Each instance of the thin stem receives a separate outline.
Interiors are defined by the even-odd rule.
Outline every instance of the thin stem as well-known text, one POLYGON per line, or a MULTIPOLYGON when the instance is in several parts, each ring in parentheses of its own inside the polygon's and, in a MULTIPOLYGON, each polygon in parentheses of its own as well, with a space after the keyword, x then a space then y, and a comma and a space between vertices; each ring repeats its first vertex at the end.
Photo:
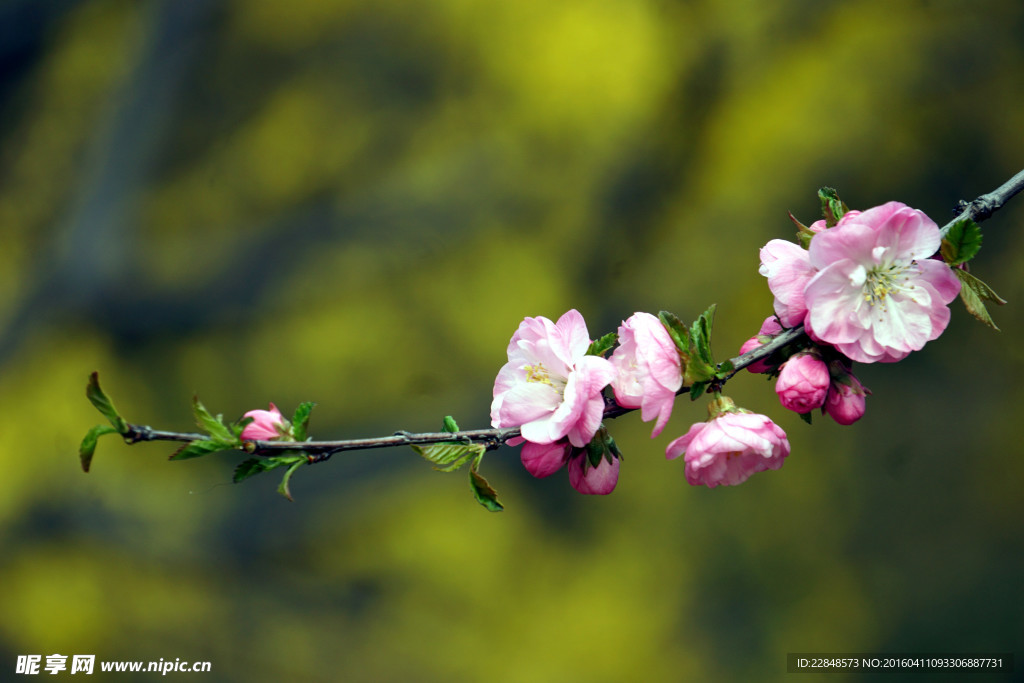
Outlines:
MULTIPOLYGON (((461 431, 452 433, 446 432, 415 433, 400 431, 391 436, 384 437, 331 441, 286 442, 280 441, 244 441, 239 449, 259 456, 271 456, 285 452, 306 452, 310 464, 325 461, 335 453, 346 451, 447 442, 483 443, 488 450, 495 449, 522 435, 520 428, 494 428, 461 431)), ((961 202, 962 213, 940 230, 944 236, 957 221, 967 218, 980 222, 989 217, 1015 195, 1024 189, 1024 169, 994 191, 980 196, 971 202, 961 202)), ((720 392, 722 386, 739 371, 756 362, 767 358, 787 345, 799 342, 806 337, 803 324, 783 331, 767 343, 753 350, 730 359, 734 369, 711 386, 720 392)), ((207 439, 207 435, 156 430, 147 426, 129 425, 129 430, 123 435, 128 444, 143 441, 171 441, 188 442, 207 439)), ((613 399, 605 397, 606 404, 602 419, 612 419, 637 410, 618 405, 613 399)), ((683 388, 679 393, 685 393, 689 388, 683 388)))

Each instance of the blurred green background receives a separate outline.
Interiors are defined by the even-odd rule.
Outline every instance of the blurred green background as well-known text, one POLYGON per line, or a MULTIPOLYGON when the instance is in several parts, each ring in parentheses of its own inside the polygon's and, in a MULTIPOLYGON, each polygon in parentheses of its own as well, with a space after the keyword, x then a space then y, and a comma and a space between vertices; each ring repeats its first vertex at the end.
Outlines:
POLYGON ((274 400, 287 414, 304 399, 318 402, 309 430, 317 438, 350 438, 437 429, 446 413, 466 428, 488 426, 492 381, 521 317, 581 310, 596 337, 635 311, 668 309, 688 320, 716 301, 718 355, 731 356, 771 310, 771 296, 757 271, 759 246, 793 233, 786 211, 808 222, 818 217, 817 187, 835 185, 854 209, 899 199, 946 223, 956 202, 988 192, 1024 166, 1024 6, 1016 0, 694 1, 620 0, 242 1, 10 0, 0 5, 0 427, 5 495, 0 497, 0 678, 8 680, 18 654, 96 654, 99 660, 211 660, 210 681, 740 681, 784 679, 787 652, 1018 652, 1024 640, 1022 398, 1024 199, 1017 199, 983 225, 987 239, 973 270, 1012 303, 994 312, 1001 334, 975 323, 956 302, 949 332, 900 364, 858 368, 873 393, 864 420, 847 429, 820 418, 812 428, 782 408, 765 379, 744 374, 727 387, 739 404, 774 417, 793 442, 787 465, 734 488, 697 489, 663 455, 667 442, 707 415, 703 404, 681 400, 663 437, 631 415, 610 425, 627 458, 614 496, 575 495, 564 474, 534 481, 509 448, 487 457, 483 468, 507 508, 492 515, 473 502, 463 474, 441 475, 406 449, 354 453, 296 473, 291 504, 275 494, 277 472, 230 486, 235 457, 167 463, 167 445, 102 440, 90 475, 78 469, 77 442, 100 418, 82 394, 93 369, 130 422, 191 431, 191 395, 232 419, 274 400))

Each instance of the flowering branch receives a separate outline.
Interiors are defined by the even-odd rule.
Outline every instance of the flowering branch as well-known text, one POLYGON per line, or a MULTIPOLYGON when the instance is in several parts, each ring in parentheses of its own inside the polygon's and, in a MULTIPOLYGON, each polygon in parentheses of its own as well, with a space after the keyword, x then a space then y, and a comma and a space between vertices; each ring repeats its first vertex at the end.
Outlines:
POLYGON ((941 229, 922 213, 895 202, 863 211, 850 211, 831 188, 820 190, 824 218, 807 227, 796 220, 798 243, 772 239, 761 251, 761 269, 775 298, 775 311, 733 359, 715 363, 710 346, 714 305, 687 327, 673 313, 635 313, 614 332, 592 341, 581 315, 573 309, 554 322, 542 317, 524 319, 508 346, 508 360, 495 380, 491 429, 460 430, 452 417, 445 417, 443 431, 420 433, 401 431, 385 437, 315 442, 306 435, 312 403, 301 403, 289 421, 271 402, 269 410, 252 410, 233 424, 209 413, 196 397, 192 409, 202 433, 165 431, 126 422, 100 387, 96 372, 91 375, 86 396, 110 423, 91 428, 80 446, 81 465, 88 472, 99 436, 117 432, 128 443, 167 441, 184 444, 170 458, 179 461, 229 450, 253 456, 235 468, 235 483, 277 467, 287 468, 278 491, 290 499, 289 479, 299 466, 322 462, 339 452, 407 445, 443 472, 469 465, 471 489, 479 502, 493 512, 503 509, 495 492, 478 471, 484 453, 505 445, 524 445, 520 456, 528 472, 543 478, 568 465, 571 484, 582 493, 609 494, 617 482, 622 454, 602 422, 639 410, 643 421, 656 420, 652 439, 667 425, 675 398, 687 392, 693 400, 710 393, 709 421, 697 423, 665 449, 669 460, 685 454, 687 481, 708 486, 738 484, 757 471, 780 468, 790 449, 785 433, 767 417, 744 410, 720 392, 741 369, 777 377, 776 388, 782 405, 809 421, 812 410, 819 409, 841 424, 851 424, 863 416, 867 391, 852 373, 853 362, 896 362, 940 335, 949 322, 948 304, 959 294, 970 313, 994 328, 983 302, 1006 303, 965 268, 982 244, 977 222, 987 218, 1024 188, 1023 170, 994 191, 959 205, 962 214, 941 229))

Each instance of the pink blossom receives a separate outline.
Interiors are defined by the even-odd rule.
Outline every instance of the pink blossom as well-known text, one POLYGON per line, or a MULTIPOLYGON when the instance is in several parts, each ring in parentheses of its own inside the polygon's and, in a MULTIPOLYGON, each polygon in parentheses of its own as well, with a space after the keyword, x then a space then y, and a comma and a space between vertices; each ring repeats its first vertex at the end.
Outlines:
POLYGON ((606 495, 611 493, 616 486, 620 468, 620 459, 614 456, 611 462, 606 458, 602 457, 596 467, 591 464, 585 450, 570 459, 568 464, 570 483, 581 494, 606 495))
MULTIPOLYGON (((740 348, 739 353, 741 355, 753 350, 768 342, 783 329, 779 323, 778 317, 773 315, 766 318, 762 324, 758 334, 746 341, 740 348)), ((753 373, 763 373, 768 372, 772 369, 763 358, 747 366, 747 370, 753 373)))
POLYGON ((611 384, 617 401, 621 406, 641 409, 641 419, 646 422, 658 418, 652 433, 652 438, 659 435, 670 418, 676 393, 682 385, 682 377, 680 356, 676 346, 662 322, 652 314, 637 312, 620 326, 618 332, 619 345, 613 353, 610 360, 617 373, 611 384))
POLYGON ((694 424, 685 435, 670 443, 666 451, 666 458, 673 459, 684 454, 686 479, 692 485, 705 485, 709 487, 740 484, 755 473, 769 469, 779 469, 790 452, 790 445, 783 430, 765 416, 744 411, 722 412, 709 421, 694 424))
POLYGON ((759 269, 760 274, 767 277, 769 288, 774 296, 774 308, 783 327, 789 328, 803 323, 807 310, 804 295, 804 289, 816 273, 811 264, 807 250, 792 242, 779 239, 773 239, 760 249, 761 265, 759 269))
POLYGON ((584 319, 578 311, 570 310, 553 323, 545 317, 525 318, 512 338, 507 349, 508 361, 500 370, 495 381, 491 410, 492 426, 497 428, 520 427, 523 438, 536 444, 551 444, 567 436, 572 445, 582 447, 589 442, 600 425, 604 407, 602 390, 615 377, 615 369, 609 360, 598 356, 587 356, 586 352, 591 342, 584 319))
POLYGON ((810 267, 818 272, 806 284, 803 294, 807 313, 805 321, 809 333, 836 348, 850 359, 862 362, 894 362, 921 348, 943 332, 950 318, 949 303, 959 294, 960 282, 946 264, 929 258, 938 250, 941 240, 938 226, 925 215, 898 202, 891 202, 868 210, 814 236, 807 253, 810 267))
POLYGON ((550 444, 537 444, 530 442, 526 442, 521 450, 521 460, 523 465, 534 477, 543 478, 552 475, 565 465, 572 447, 564 439, 550 444))
POLYGON ((789 358, 781 367, 776 384, 775 389, 783 406, 797 413, 807 413, 823 405, 830 385, 830 377, 827 365, 816 355, 808 353, 800 353, 789 358))
POLYGON ((823 408, 838 424, 845 425, 853 424, 864 415, 866 408, 865 394, 869 392, 852 373, 847 373, 838 380, 833 379, 823 408))
POLYGON ((274 403, 269 403, 269 410, 252 410, 245 413, 243 417, 250 417, 254 420, 244 428, 240 435, 241 440, 269 440, 281 438, 283 432, 287 431, 287 423, 274 403))

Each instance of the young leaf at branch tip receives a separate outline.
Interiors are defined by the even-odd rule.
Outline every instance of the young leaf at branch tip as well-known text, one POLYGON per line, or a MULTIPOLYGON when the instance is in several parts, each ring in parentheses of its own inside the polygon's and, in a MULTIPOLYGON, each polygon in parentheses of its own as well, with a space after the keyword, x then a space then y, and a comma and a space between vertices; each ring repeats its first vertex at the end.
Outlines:
POLYGON ((97 443, 99 437, 107 434, 118 433, 116 429, 110 425, 96 425, 89 430, 80 445, 79 453, 81 465, 84 472, 89 472, 90 467, 97 443))
POLYGON ((290 479, 296 470, 301 466, 307 463, 304 457, 292 464, 286 471, 282 478, 281 482, 278 487, 277 492, 291 502, 295 502, 290 492, 289 485, 290 479))
POLYGON ((618 335, 614 332, 610 332, 593 341, 588 348, 585 355, 599 356, 603 357, 613 348, 617 341, 618 335))
POLYGON ((451 433, 455 433, 459 431, 459 428, 455 419, 451 416, 445 416, 442 427, 443 432, 451 433))
POLYGON ((195 440, 188 443, 180 448, 168 458, 171 460, 182 460, 194 458, 220 452, 234 450, 238 444, 234 443, 226 443, 222 441, 210 439, 195 440))
POLYGON ((297 407, 291 420, 293 437, 296 442, 302 442, 308 439, 307 433, 308 423, 312 409, 316 406, 316 402, 302 402, 297 407))
POLYGON ((86 391, 87 397, 96 409, 106 417, 117 432, 121 434, 126 434, 129 430, 128 424, 120 415, 109 398, 100 387, 98 379, 98 372, 93 371, 90 376, 86 391))
POLYGON ((828 228, 834 227, 842 216, 849 211, 848 207, 839 197, 838 192, 833 188, 827 187, 823 187, 817 192, 821 203, 823 215, 828 228))
POLYGON ((689 331, 681 320, 671 312, 665 311, 660 311, 658 317, 666 328, 685 362, 689 358, 690 344, 690 336, 689 331))
POLYGON ((223 417, 219 414, 215 417, 211 414, 200 401, 197 396, 193 396, 193 412, 198 426, 202 429, 209 433, 213 440, 230 443, 235 442, 238 440, 223 422, 223 417))
POLYGON ((982 241, 982 233, 979 225, 969 218, 965 218, 953 224, 942 240, 940 250, 943 260, 952 267, 957 266, 970 260, 977 254, 981 247, 982 241))
POLYGON ((983 300, 988 300, 1002 306, 1007 302, 999 296, 991 287, 967 271, 957 268, 953 268, 953 272, 962 282, 960 297, 969 313, 983 323, 995 330, 999 330, 987 310, 983 300))
POLYGON ((497 500, 497 492, 491 487, 487 481, 477 470, 479 463, 479 459, 470 467, 470 487, 478 503, 491 512, 499 512, 503 510, 503 505, 497 500))

